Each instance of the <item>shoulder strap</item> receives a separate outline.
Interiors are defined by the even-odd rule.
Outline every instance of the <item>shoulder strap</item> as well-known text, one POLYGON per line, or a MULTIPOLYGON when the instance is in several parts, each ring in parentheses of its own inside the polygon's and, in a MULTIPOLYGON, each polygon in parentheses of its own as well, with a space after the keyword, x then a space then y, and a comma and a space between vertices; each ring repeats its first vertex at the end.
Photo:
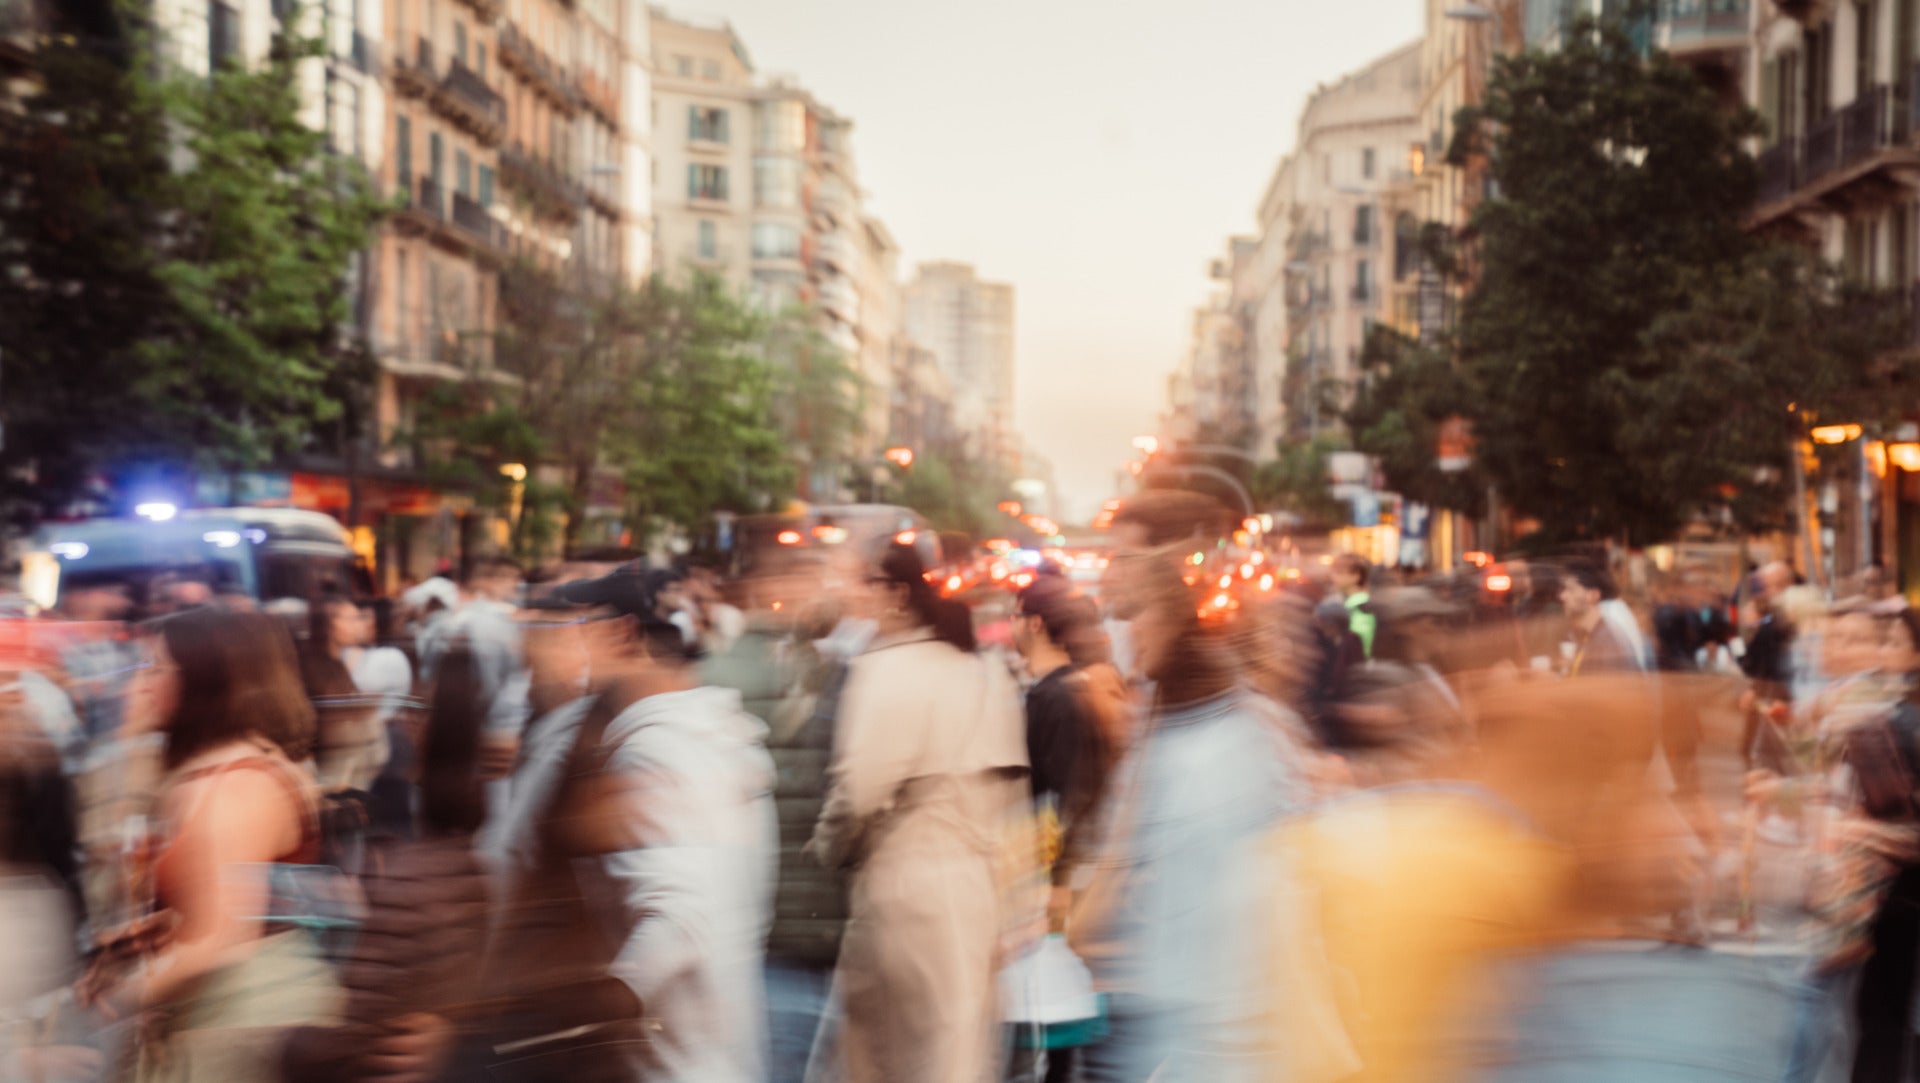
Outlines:
POLYGON ((550 853, 561 836, 553 830, 556 821, 565 811, 579 791, 581 783, 603 771, 611 754, 603 747, 606 730, 628 703, 615 695, 617 689, 609 689, 595 697, 576 734, 559 779, 539 817, 539 836, 550 853))

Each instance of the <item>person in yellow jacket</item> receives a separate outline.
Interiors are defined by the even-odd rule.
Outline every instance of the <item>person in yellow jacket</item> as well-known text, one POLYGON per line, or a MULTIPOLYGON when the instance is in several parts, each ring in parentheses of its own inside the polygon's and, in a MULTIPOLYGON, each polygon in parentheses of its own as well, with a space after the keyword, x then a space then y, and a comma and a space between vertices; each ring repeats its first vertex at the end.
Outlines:
POLYGON ((1272 912, 1285 927, 1275 940, 1269 1025, 1274 1083, 1447 1083, 1468 1078, 1475 1037, 1511 1012, 1497 971, 1514 954, 1580 936, 1603 935, 1608 916, 1663 904, 1640 865, 1619 862, 1623 851, 1665 867, 1665 858, 1620 835, 1648 822, 1635 810, 1646 807, 1644 693, 1614 677, 1525 684, 1492 693, 1475 706, 1481 742, 1442 780, 1405 784, 1342 796, 1276 830, 1269 841, 1280 895, 1272 912))

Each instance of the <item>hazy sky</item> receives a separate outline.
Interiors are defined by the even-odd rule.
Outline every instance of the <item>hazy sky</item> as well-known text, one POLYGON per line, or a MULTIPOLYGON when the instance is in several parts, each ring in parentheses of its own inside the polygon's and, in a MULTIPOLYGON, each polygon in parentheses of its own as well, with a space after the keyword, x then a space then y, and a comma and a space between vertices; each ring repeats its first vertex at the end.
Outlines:
POLYGON ((1190 311, 1209 294, 1206 267, 1230 234, 1252 232, 1257 204, 1278 159, 1291 145, 1300 109, 1311 90, 1419 36, 1422 4, 1413 0, 661 0, 672 15, 730 18, 761 74, 792 74, 825 104, 853 120, 855 157, 870 209, 886 223, 903 248, 903 277, 917 261, 956 258, 1016 287, 1018 427, 1055 463, 1069 514, 1085 516, 1108 495, 1136 434, 1151 431, 1188 333, 1190 311))

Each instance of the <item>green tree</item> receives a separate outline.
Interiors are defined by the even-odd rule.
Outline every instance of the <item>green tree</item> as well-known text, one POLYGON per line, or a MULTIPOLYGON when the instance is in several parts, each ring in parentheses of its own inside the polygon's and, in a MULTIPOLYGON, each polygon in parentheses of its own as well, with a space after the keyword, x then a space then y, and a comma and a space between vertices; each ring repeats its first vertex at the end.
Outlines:
POLYGON ((1346 519, 1345 505, 1332 494, 1329 482, 1329 454, 1345 448, 1345 441, 1334 437, 1322 436, 1304 443, 1282 441, 1277 449, 1277 458, 1255 468, 1252 479, 1251 494, 1259 508, 1282 510, 1299 516, 1310 525, 1328 527, 1343 525, 1346 519))
POLYGON ((32 465, 38 495, 55 501, 71 494, 88 473, 137 455, 218 470, 253 466, 340 432, 350 397, 369 375, 367 356, 349 336, 348 266, 383 210, 356 164, 328 153, 325 136, 301 123, 298 67, 320 49, 316 42, 281 39, 258 69, 224 66, 206 78, 171 70, 152 33, 141 28, 111 40, 54 36, 41 56, 43 84, 0 134, 0 302, 11 315, 0 326, 7 370, 11 465, 32 465))
POLYGON ((614 459, 625 465, 630 495, 640 519, 655 528, 698 529, 716 509, 748 514, 765 511, 793 490, 794 458, 771 419, 777 380, 763 353, 764 320, 716 279, 704 275, 682 288, 656 276, 640 294, 646 309, 639 321, 645 354, 642 372, 627 388, 644 423, 611 433, 614 459))
POLYGON ((1462 310, 1455 360, 1402 348, 1378 372, 1381 382, 1358 403, 1355 429, 1362 448, 1388 457, 1409 492, 1423 488, 1413 462, 1432 451, 1431 426, 1455 411, 1473 422, 1478 464, 1512 508, 1560 539, 1620 537, 1643 543, 1668 537, 1690 518, 1736 502, 1750 519, 1775 495, 1753 490, 1786 456, 1790 404, 1819 413, 1866 394, 1896 375, 1886 364, 1897 320, 1856 317, 1881 305, 1834 286, 1828 275, 1745 231, 1743 219, 1755 191, 1755 166, 1740 144, 1758 125, 1750 111, 1728 111, 1693 73, 1660 52, 1647 53, 1628 31, 1646 8, 1641 3, 1612 20, 1581 19, 1552 53, 1534 52, 1498 61, 1484 108, 1462 112, 1451 158, 1458 165, 1485 153, 1498 194, 1475 209, 1459 262, 1472 287, 1462 310), (1859 333, 1820 338, 1849 317, 1859 333))
POLYGON ((866 388, 863 377, 849 362, 846 352, 828 339, 820 329, 815 313, 803 307, 794 307, 767 320, 764 330, 765 354, 775 380, 775 421, 785 442, 810 466, 866 466, 852 463, 857 438, 863 426, 866 388))
POLYGON ((1361 376, 1344 419, 1357 448, 1377 458, 1388 486, 1405 497, 1433 506, 1451 508, 1477 515, 1484 509, 1485 474, 1476 464, 1463 471, 1443 471, 1437 459, 1442 425, 1451 417, 1470 417, 1476 412, 1471 387, 1442 350, 1425 346, 1385 326, 1375 326, 1365 342, 1361 357, 1361 376))

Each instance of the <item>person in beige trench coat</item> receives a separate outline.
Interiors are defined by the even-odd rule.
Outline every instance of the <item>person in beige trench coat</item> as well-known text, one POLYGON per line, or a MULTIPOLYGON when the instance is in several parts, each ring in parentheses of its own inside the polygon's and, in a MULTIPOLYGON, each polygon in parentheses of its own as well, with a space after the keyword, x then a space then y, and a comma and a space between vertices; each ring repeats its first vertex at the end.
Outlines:
POLYGON ((1029 801, 1023 724, 1017 688, 1004 666, 941 641, 933 631, 938 600, 922 576, 922 565, 911 547, 895 544, 872 581, 879 625, 875 642, 852 663, 841 704, 828 798, 809 849, 825 863, 852 869, 850 916, 835 977, 845 1015, 841 1038, 846 1083, 987 1083, 996 1073, 998 1016, 996 969, 1002 927, 1003 840, 1029 801))

